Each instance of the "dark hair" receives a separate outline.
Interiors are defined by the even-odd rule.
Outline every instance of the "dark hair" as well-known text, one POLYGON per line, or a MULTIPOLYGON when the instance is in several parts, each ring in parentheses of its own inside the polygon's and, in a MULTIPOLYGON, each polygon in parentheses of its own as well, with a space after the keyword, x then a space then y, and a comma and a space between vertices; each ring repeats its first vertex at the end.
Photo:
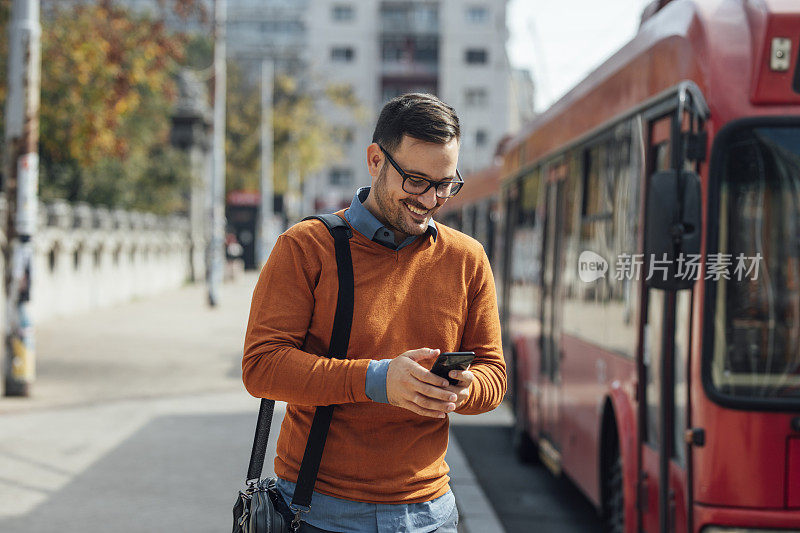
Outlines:
POLYGON ((433 95, 420 93, 409 93, 394 98, 385 104, 380 113, 373 135, 372 142, 379 144, 388 151, 393 151, 401 144, 403 135, 407 135, 421 141, 444 144, 455 138, 460 140, 460 131, 459 120, 454 109, 433 95))

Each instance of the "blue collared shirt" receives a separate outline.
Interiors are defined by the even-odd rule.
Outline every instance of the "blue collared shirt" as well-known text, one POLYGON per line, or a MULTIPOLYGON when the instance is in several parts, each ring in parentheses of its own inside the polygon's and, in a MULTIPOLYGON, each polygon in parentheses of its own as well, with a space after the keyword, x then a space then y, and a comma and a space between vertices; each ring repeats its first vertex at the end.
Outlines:
MULTIPOLYGON (((452 490, 431 501, 409 504, 373 504, 342 499, 314 492, 310 511, 302 518, 313 526, 327 530, 345 533, 358 532, 394 533, 401 531, 412 533, 426 533, 438 528, 448 520, 455 508, 455 499, 452 490)), ((345 217, 354 229, 366 237, 394 250, 398 250, 414 242, 418 236, 408 236, 400 245, 395 244, 393 231, 383 225, 363 204, 369 194, 370 187, 363 187, 357 191, 349 208, 345 212, 345 217)), ((368 368, 365 386, 367 396, 375 402, 389 403, 386 391, 386 379, 390 358, 378 361, 371 361, 368 368)), ((285 500, 290 504, 295 488, 295 483, 278 478, 277 487, 285 500)), ((435 223, 431 218, 426 232, 436 240, 438 232, 435 223)))
MULTIPOLYGON (((349 208, 344 213, 346 219, 354 229, 366 237, 387 247, 394 250, 399 250, 410 244, 416 240, 418 236, 411 235, 398 245, 395 244, 393 231, 382 224, 362 203, 366 200, 370 192, 370 187, 361 187, 356 193, 349 208)), ((428 223, 428 227, 425 233, 432 236, 435 242, 438 235, 438 230, 432 217, 428 223)))

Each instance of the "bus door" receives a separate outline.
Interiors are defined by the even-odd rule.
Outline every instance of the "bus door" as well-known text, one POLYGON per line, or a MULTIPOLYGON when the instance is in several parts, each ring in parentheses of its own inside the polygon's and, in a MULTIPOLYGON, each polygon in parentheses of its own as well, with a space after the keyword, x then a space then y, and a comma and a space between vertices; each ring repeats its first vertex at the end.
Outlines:
MULTIPOLYGON (((638 402, 639 484, 637 492, 638 530, 649 533, 686 532, 691 519, 686 515, 690 512, 691 489, 687 472, 687 448, 683 441, 688 422, 689 389, 688 384, 690 332, 693 290, 663 290, 650 287, 642 281, 641 349, 637 361, 639 381, 638 402), (669 482, 666 494, 660 481, 665 468, 669 482), (673 363, 665 365, 665 357, 669 357, 673 363), (669 459, 662 463, 663 452, 669 459), (660 509, 666 509, 663 517, 660 509)), ((664 116, 642 123, 646 140, 646 189, 650 188, 650 176, 659 171, 673 169, 694 169, 683 148, 686 137, 702 127, 701 120, 686 113, 678 124, 676 113, 672 112, 664 116), (674 154, 674 146, 681 146, 680 153, 674 154)), ((641 274, 644 281, 650 274, 645 259, 641 274)), ((680 263, 675 268, 700 268, 680 263)), ((694 278, 698 272, 687 272, 694 278)))
POLYGON ((542 426, 539 448, 541 457, 544 463, 554 474, 559 475, 561 467, 561 435, 559 421, 559 409, 561 394, 560 385, 561 381, 560 366, 562 351, 560 340, 561 334, 561 298, 559 297, 563 248, 563 240, 560 233, 563 228, 563 196, 564 182, 563 177, 548 172, 545 194, 544 256, 542 278, 542 323, 540 372, 542 400, 540 405, 542 426))

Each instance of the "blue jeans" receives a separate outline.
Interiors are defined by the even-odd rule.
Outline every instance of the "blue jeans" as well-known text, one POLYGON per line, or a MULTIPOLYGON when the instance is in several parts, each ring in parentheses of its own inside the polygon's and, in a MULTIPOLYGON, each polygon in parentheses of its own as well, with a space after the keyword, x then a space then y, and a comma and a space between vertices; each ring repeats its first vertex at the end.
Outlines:
MULTIPOLYGON (((457 507, 453 505, 453 510, 447 521, 438 528, 430 533, 458 533, 457 525, 459 517, 457 507)), ((298 533, 337 533, 321 529, 307 523, 302 522, 298 533)))

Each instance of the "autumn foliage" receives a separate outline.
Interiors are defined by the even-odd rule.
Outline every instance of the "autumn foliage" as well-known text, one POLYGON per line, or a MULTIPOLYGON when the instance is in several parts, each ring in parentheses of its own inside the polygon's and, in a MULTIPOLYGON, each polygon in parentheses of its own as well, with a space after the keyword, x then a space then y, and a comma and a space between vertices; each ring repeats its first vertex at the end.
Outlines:
MULTIPOLYGON (((40 194, 43 199, 62 198, 70 201, 167 213, 184 210, 190 177, 185 155, 169 145, 170 117, 177 99, 176 73, 183 64, 209 73, 213 51, 210 21, 204 0, 157 0, 155 18, 132 12, 115 0, 42 0, 42 61, 40 123, 40 194), (190 37, 176 33, 164 24, 164 18, 189 17, 207 31, 190 37)), ((358 107, 347 87, 328 86, 279 75, 275 78, 273 118, 276 193, 285 193, 288 173, 295 169, 301 179, 340 157, 336 133, 318 112, 318 105, 336 105, 356 111, 358 107)), ((227 92, 227 189, 258 189, 261 162, 260 137, 260 84, 229 60, 227 92)), ((8 25, 11 0, 0 0, 0 106, 5 104, 8 25)))
POLYGON ((74 162, 83 167, 94 166, 106 157, 125 158, 148 141, 167 139, 168 117, 162 115, 176 98, 176 88, 173 76, 177 63, 182 59, 182 44, 165 31, 163 24, 134 18, 125 10, 111 6, 89 5, 59 12, 43 33, 42 92, 42 112, 41 147, 53 164, 74 162), (153 120, 148 128, 141 128, 144 116, 153 120))
MULTIPOLYGON (((44 0, 42 4, 40 140, 40 192, 43 199, 55 198, 121 207, 167 212, 182 209, 181 195, 188 177, 182 155, 168 145, 170 114, 177 95, 175 74, 184 56, 184 38, 168 30, 162 21, 135 14, 110 0, 86 1, 44 0)), ((5 103, 8 25, 11 0, 0 0, 0 99, 5 103)), ((198 9, 197 0, 171 0, 161 2, 161 8, 191 15, 198 9)))

